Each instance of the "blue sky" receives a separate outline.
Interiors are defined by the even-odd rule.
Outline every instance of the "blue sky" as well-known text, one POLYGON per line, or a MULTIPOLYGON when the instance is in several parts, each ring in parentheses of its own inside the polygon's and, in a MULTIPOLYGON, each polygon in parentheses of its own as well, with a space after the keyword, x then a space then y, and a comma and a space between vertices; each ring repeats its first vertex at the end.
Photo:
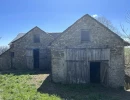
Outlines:
POLYGON ((100 16, 103 16, 112 21, 113 24, 117 27, 119 27, 119 24, 120 22, 125 23, 125 16, 127 11, 130 10, 129 4, 130 6, 130 0, 0 0, 0 36, 2 37, 0 40, 0 46, 3 45, 7 45, 18 33, 30 31, 29 30, 32 28, 36 26, 37 26, 44 30, 44 31, 51 32, 59 32, 63 31, 72 24, 78 19, 84 15, 87 14, 93 15, 96 14, 100 16))

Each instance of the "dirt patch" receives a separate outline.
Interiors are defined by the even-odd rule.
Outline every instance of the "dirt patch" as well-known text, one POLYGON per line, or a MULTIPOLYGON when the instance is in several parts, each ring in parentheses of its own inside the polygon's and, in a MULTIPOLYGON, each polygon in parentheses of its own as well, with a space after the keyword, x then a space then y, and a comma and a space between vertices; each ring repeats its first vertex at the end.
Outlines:
POLYGON ((38 88, 42 85, 44 81, 50 74, 38 74, 36 75, 31 75, 30 79, 31 79, 28 83, 32 85, 33 85, 37 86, 35 87, 38 88))

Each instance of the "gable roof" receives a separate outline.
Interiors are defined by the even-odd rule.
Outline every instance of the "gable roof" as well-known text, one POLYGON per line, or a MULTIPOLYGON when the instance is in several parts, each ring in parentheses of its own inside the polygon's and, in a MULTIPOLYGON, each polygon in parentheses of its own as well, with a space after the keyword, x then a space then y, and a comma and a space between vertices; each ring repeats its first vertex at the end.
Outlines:
POLYGON ((22 37, 26 34, 24 33, 19 33, 9 44, 9 45, 13 44, 11 43, 22 37))
MULTIPOLYGON (((10 45, 14 42, 22 38, 23 36, 24 38, 24 34, 25 36, 28 32, 27 33, 20 33, 8 44, 10 45)), ((53 37, 54 39, 58 37, 62 32, 54 32, 50 33, 48 32, 44 32, 46 33, 53 37)), ((37 27, 32 28, 29 32, 32 31, 34 28, 39 28, 41 30, 40 28, 36 26, 37 27)), ((42 29, 42 31, 43 31, 43 30, 42 29)))
POLYGON ((123 42, 124 42, 124 46, 129 46, 130 44, 129 42, 128 44, 128 42, 123 40, 120 36, 115 33, 107 27, 98 21, 94 18, 92 17, 88 14, 87 14, 83 16, 75 22, 65 30, 56 38, 50 43, 50 45, 59 38, 67 31, 73 26, 77 23, 82 19, 85 17, 88 17, 95 21, 103 27, 105 28, 118 38, 120 40, 123 42))
MULTIPOLYGON (((47 33, 38 27, 37 26, 31 29, 31 30, 26 33, 21 33, 16 36, 16 38, 11 41, 12 42, 8 44, 10 45, 12 43, 13 43, 24 37, 30 32, 37 28, 47 34, 47 33)), ((53 36, 52 35, 48 35, 51 36, 53 39, 53 36)))

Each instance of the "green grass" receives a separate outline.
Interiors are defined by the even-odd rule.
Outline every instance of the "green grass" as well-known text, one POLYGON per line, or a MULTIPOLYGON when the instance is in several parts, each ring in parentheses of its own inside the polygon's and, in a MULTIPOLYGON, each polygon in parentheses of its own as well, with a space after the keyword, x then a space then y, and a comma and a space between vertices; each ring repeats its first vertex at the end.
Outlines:
POLYGON ((0 75, 0 95, 2 100, 60 100, 60 97, 59 97, 55 95, 50 95, 46 93, 47 94, 42 94, 39 92, 37 92, 37 90, 35 86, 35 84, 27 84, 29 80, 30 81, 32 79, 30 75, 19 75, 7 74, 3 74, 5 75, 0 75))
POLYGON ((48 74, 44 74, 35 72, 13 72, 13 74, 9 74, 9 71, 8 73, 4 73, 0 74, 0 100, 130 100, 130 93, 125 91, 122 89, 115 89, 104 87, 100 85, 94 84, 87 85, 83 84, 75 85, 77 84, 67 84, 53 83, 47 75, 48 74))

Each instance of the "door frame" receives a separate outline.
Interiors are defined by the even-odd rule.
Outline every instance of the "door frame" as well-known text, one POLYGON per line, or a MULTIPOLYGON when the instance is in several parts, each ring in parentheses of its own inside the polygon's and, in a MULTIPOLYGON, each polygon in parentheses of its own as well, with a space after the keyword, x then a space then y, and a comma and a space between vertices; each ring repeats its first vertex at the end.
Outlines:
MULTIPOLYGON (((90 72, 91 68, 90 64, 93 63, 99 63, 100 64, 99 69, 100 73, 99 71, 100 77, 99 75, 100 81, 100 82, 97 83, 100 84, 101 83, 101 73, 100 75, 101 71, 101 61, 89 61, 89 82, 92 83, 91 80, 91 70, 90 72)), ((94 83, 98 84, 95 82, 94 82, 94 83)))

